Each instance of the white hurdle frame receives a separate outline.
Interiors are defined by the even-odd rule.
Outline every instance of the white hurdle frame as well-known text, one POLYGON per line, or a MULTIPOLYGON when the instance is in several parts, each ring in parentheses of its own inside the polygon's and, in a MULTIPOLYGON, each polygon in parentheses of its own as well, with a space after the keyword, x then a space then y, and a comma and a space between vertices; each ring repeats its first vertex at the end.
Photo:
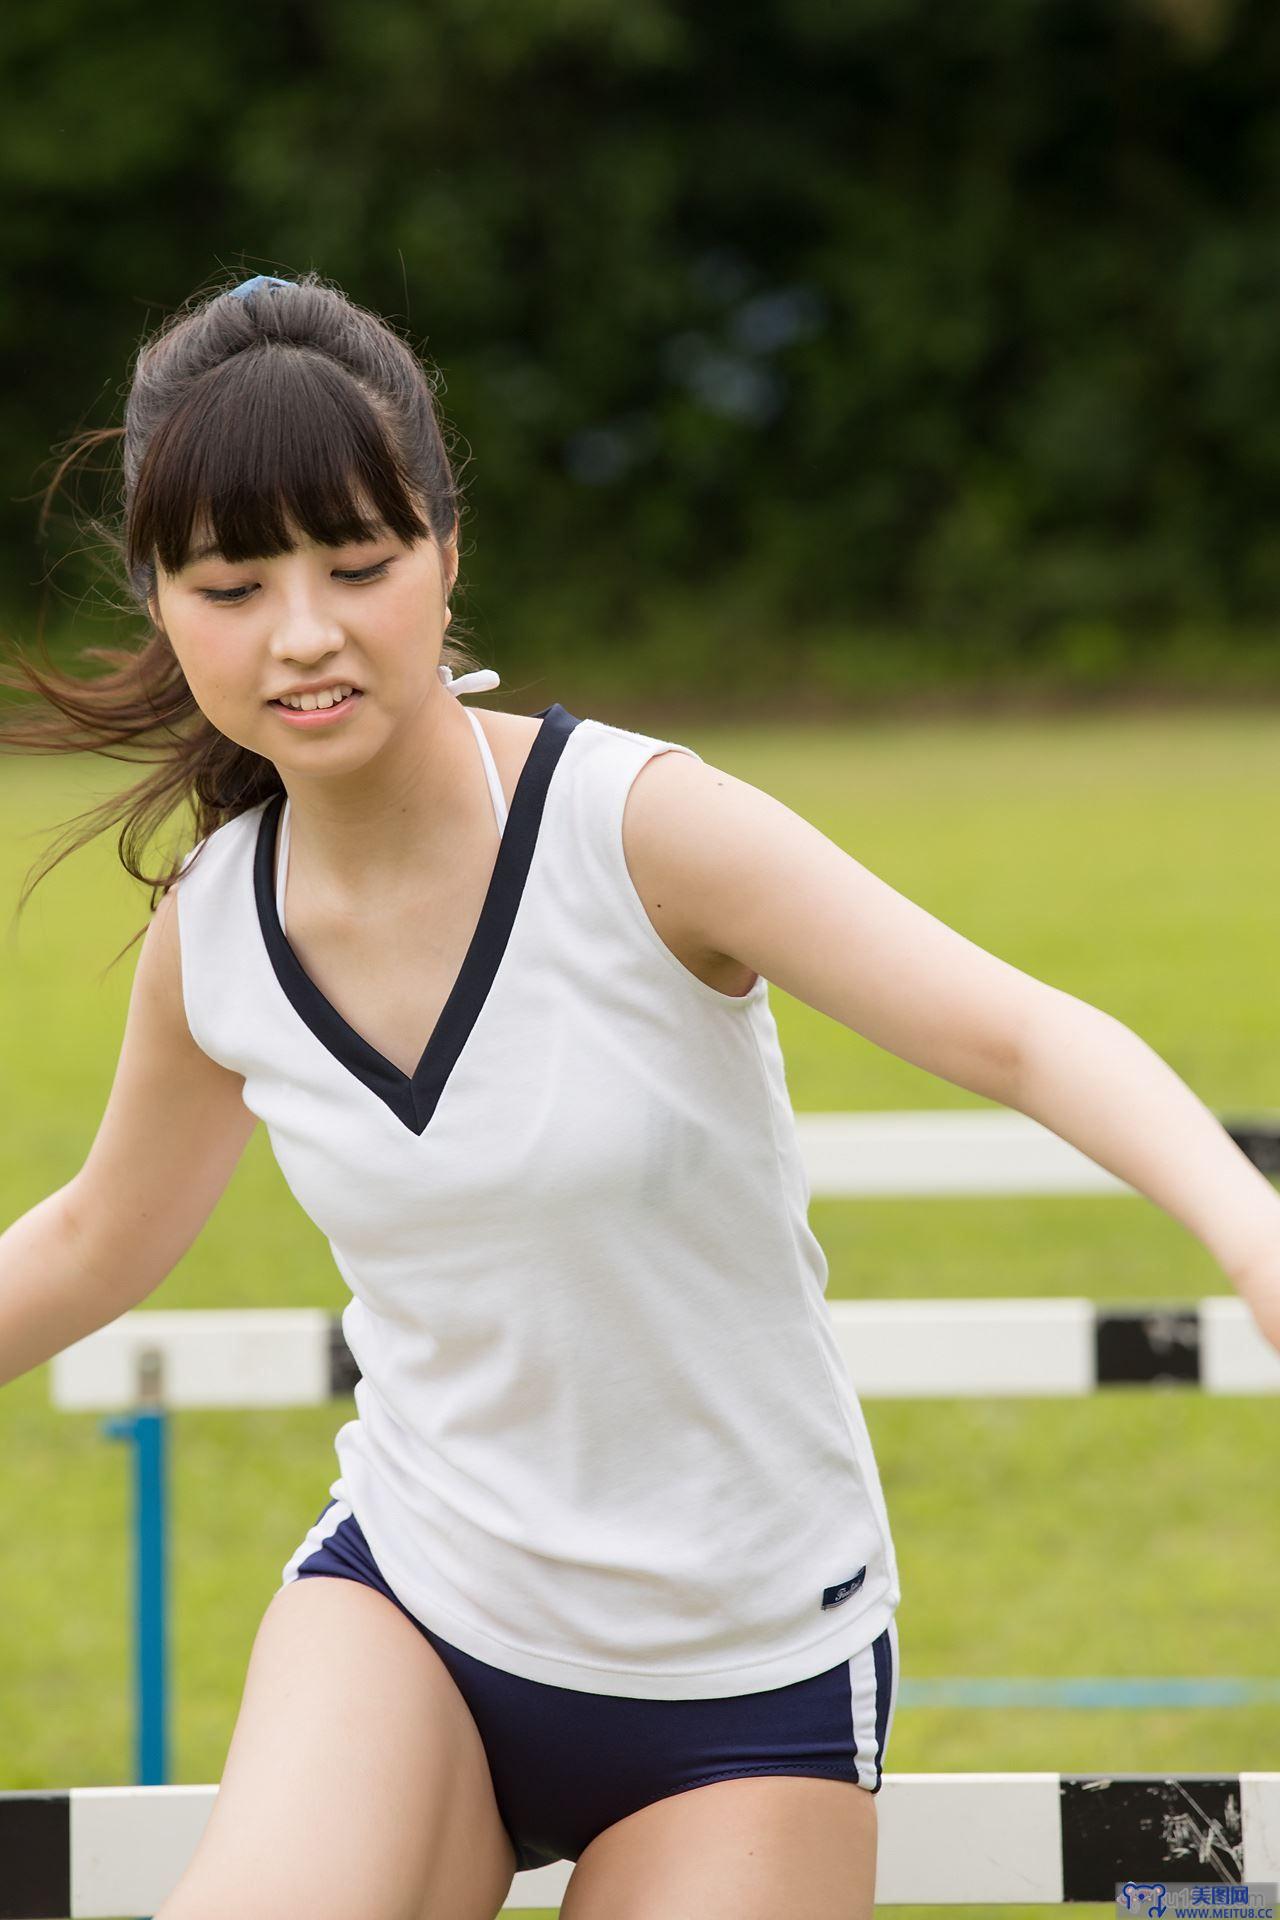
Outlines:
MULTIPOLYGON (((1187 1305, 1157 1303, 1124 1310, 1081 1298, 825 1301, 839 1346, 859 1398, 1070 1397, 1118 1387, 1193 1388, 1219 1395, 1280 1394, 1280 1354, 1267 1342, 1241 1298, 1215 1295, 1187 1305)), ((343 1339, 340 1314, 321 1309, 143 1309, 132 1310, 63 1351, 50 1362, 51 1402, 63 1411, 125 1409, 151 1398, 167 1408, 279 1408, 315 1404, 350 1394, 359 1373, 343 1339)))
MULTIPOLYGON (((800 1146, 813 1197, 836 1198, 856 1197, 1093 1194, 1144 1196, 1037 1121, 1013 1109, 981 1109, 798 1113, 795 1117, 800 1146)), ((1263 1173, 1280 1173, 1280 1112, 1221 1121, 1226 1132, 1263 1173)))
MULTIPOLYGON (((1225 1883, 1280 1879, 1280 1773, 1103 1776, 992 1772, 965 1774, 884 1774, 877 1802, 876 1905, 1065 1903, 1114 1900, 1117 1882, 1167 1880, 1225 1883)), ((102 1787, 0 1795, 0 1913, 26 1920, 110 1920, 110 1916, 156 1912, 186 1870, 212 1809, 216 1786, 102 1787)), ((514 1909, 559 1908, 574 1865, 568 1860, 515 1874, 504 1905, 514 1909)))
MULTIPOLYGON (((1122 1309, 1081 1298, 824 1301, 856 1392, 866 1398, 1080 1395, 1102 1386, 1191 1384, 1218 1395, 1280 1392, 1280 1360, 1237 1295, 1224 1292, 1188 1305, 1151 1304, 1122 1309)), ((157 1397, 154 1377, 140 1397, 138 1369, 148 1346, 164 1366, 160 1398, 170 1407, 279 1407, 317 1403, 350 1391, 357 1377, 335 1315, 311 1309, 138 1310, 57 1355, 51 1364, 51 1402, 62 1410, 117 1409, 157 1397)), ((997 1109, 798 1114, 795 1121, 812 1198, 1136 1192, 1026 1114, 997 1109)), ((1280 1171, 1280 1115, 1224 1123, 1224 1129, 1263 1171, 1280 1171)))
MULTIPOLYGON (((1280 1879, 1280 1773, 1080 1775, 1050 1773, 886 1774, 878 1800, 877 1904, 1050 1904, 1110 1900, 1123 1879, 1205 1879, 1218 1883, 1280 1879)), ((1079 1396, 1112 1385, 1191 1386, 1222 1395, 1280 1392, 1280 1360, 1237 1297, 1223 1294, 1186 1305, 1115 1308, 1079 1298, 825 1301, 859 1397, 1079 1396)), ((128 1312, 51 1362, 51 1398, 66 1411, 134 1407, 142 1398, 171 1407, 278 1407, 313 1404, 349 1393, 357 1376, 336 1315, 324 1310, 128 1312)), ((216 1798, 217 1786, 131 1786, 0 1793, 0 1914, 20 1920, 96 1920, 157 1909, 185 1871, 216 1798)), ((998 1110, 796 1115, 812 1198, 1087 1193, 1134 1194, 1134 1190, 1026 1115, 998 1110)), ((505 1904, 515 1910, 559 1906, 573 1867, 563 1861, 515 1876, 505 1904)), ((1263 1172, 1280 1171, 1280 1126, 1271 1115, 1226 1129, 1263 1172)))

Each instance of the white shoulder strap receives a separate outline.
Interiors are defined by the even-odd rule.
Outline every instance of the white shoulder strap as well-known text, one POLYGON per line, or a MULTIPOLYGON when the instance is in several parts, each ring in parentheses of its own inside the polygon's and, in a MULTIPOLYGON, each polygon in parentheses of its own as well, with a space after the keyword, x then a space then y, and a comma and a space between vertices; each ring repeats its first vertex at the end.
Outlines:
MULTIPOLYGON (((499 833, 505 830, 507 811, 505 796, 494 758, 481 723, 473 710, 463 707, 479 744, 499 833)), ((290 800, 286 797, 278 829, 278 868, 276 886, 276 910, 281 929, 285 932, 285 915, 284 906, 289 858, 290 800)))

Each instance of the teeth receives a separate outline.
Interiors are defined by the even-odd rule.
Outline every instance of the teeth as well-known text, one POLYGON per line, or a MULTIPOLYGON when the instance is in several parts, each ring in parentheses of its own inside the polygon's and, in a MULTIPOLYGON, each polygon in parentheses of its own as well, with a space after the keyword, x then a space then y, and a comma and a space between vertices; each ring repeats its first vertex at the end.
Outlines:
POLYGON ((303 711, 322 710, 338 703, 356 690, 352 687, 342 686, 313 694, 282 696, 280 702, 294 709, 303 711))

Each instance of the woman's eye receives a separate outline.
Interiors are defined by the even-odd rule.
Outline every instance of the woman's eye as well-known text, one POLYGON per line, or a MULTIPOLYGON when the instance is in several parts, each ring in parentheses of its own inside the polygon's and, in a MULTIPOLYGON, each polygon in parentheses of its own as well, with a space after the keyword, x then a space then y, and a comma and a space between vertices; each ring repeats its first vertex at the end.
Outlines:
MULTIPOLYGON (((391 560, 384 560, 362 570, 336 570, 333 577, 356 584, 382 577, 387 573, 391 564, 391 560)), ((230 590, 199 589, 202 596, 212 603, 239 604, 252 590, 249 586, 230 590)))

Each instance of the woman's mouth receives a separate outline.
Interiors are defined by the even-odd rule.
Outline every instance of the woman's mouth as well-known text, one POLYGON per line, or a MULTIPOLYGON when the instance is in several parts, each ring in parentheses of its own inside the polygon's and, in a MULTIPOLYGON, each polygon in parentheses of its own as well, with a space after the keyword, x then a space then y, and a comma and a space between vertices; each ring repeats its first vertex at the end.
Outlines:
POLYGON ((334 704, 323 707, 313 707, 308 709, 293 707, 278 699, 267 702, 285 722, 296 727, 310 728, 321 727, 339 720, 352 712, 363 696, 360 689, 352 689, 350 693, 334 704))

